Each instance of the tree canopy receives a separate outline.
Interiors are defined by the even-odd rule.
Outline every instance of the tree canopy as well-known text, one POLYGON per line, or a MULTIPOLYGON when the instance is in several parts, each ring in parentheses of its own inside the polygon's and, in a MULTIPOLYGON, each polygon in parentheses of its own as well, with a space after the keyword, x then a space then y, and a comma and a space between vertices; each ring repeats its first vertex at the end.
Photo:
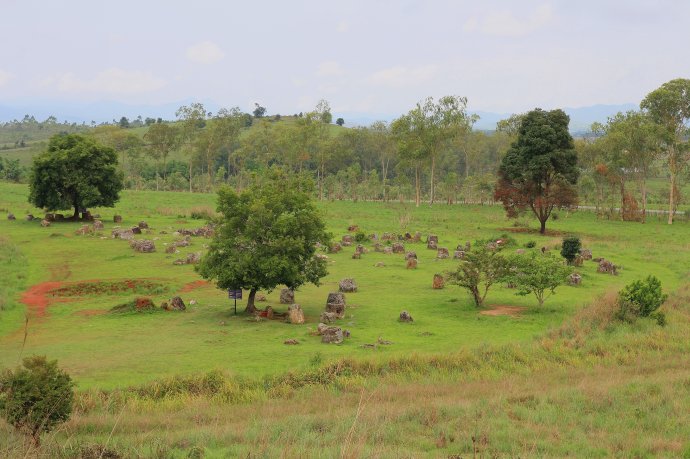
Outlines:
POLYGON ((113 148, 101 145, 93 139, 77 134, 59 135, 52 136, 45 152, 35 157, 31 171, 29 201, 36 206, 51 211, 74 208, 74 219, 78 218, 81 209, 98 206, 111 207, 119 200, 119 193, 123 187, 122 173, 117 170, 117 156, 113 148))
POLYGON ((536 109, 522 116, 516 140, 511 146, 501 163, 494 195, 497 200, 501 201, 509 217, 515 217, 529 208, 541 223, 540 233, 545 233, 547 221, 555 208, 570 207, 577 203, 577 195, 574 186, 578 180, 577 158, 572 138, 568 130, 569 118, 562 110, 545 111, 540 109, 536 109))
POLYGON ((218 193, 218 211, 222 214, 213 240, 206 255, 202 259, 197 271, 205 278, 215 281, 219 288, 250 289, 246 312, 254 313, 254 297, 258 290, 271 290, 280 284, 295 289, 306 283, 319 284, 319 280, 327 274, 325 260, 316 256, 317 243, 327 245, 331 238, 325 231, 325 225, 310 196, 313 191, 313 184, 302 179, 289 176, 284 171, 274 170, 269 180, 239 193, 227 187, 222 188, 218 193))

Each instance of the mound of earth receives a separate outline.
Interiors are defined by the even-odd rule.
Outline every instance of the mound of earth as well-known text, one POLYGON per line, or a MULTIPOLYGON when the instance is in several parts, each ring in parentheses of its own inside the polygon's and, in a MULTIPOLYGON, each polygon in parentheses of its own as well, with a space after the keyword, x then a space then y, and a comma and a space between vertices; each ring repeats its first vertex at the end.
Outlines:
POLYGON ((125 293, 156 294, 163 292, 166 288, 160 283, 148 280, 130 279, 131 280, 111 281, 88 281, 71 283, 62 285, 49 291, 52 296, 61 297, 71 297, 101 295, 117 295, 125 293))

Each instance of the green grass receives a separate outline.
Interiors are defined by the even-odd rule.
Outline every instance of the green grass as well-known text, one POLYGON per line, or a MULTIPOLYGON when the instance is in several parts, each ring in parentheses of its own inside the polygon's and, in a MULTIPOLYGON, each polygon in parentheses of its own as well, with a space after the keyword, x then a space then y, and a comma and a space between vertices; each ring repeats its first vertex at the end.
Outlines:
MULTIPOLYGON (((530 240, 556 251, 563 234, 578 234, 587 248, 621 266, 620 276, 597 275, 594 262, 584 264, 582 287, 563 287, 540 309, 532 297, 520 297, 502 285, 489 292, 488 305, 516 305, 528 308, 518 317, 481 316, 466 293, 453 285, 437 291, 430 288, 433 274, 454 268, 454 260, 436 261, 424 244, 406 244, 420 256, 419 269, 406 271, 403 256, 369 252, 359 260, 351 260, 352 247, 330 257, 329 274, 321 287, 305 286, 295 296, 307 314, 307 325, 297 326, 274 321, 258 322, 234 315, 225 293, 210 286, 182 293, 183 286, 201 279, 190 266, 172 266, 173 259, 202 249, 207 240, 198 237, 178 255, 165 255, 163 243, 172 241, 174 229, 199 227, 205 222, 190 218, 192 212, 214 207, 215 195, 125 191, 116 209, 95 209, 107 223, 103 235, 75 236, 79 223, 54 223, 49 229, 23 219, 25 212, 43 215, 26 202, 26 185, 0 185, 0 295, 0 367, 15 367, 20 355, 45 354, 71 373, 79 389, 75 417, 61 430, 44 438, 45 449, 33 453, 22 446, 21 437, 0 422, 0 455, 78 457, 93 444, 105 445, 129 457, 186 457, 197 448, 210 457, 405 457, 494 456, 683 457, 690 455, 688 405, 690 398, 689 324, 690 234, 687 221, 670 226, 654 219, 645 224, 596 219, 591 212, 564 214, 548 224, 553 236, 538 236, 533 220, 507 221, 499 207, 389 204, 362 202, 319 203, 330 229, 338 240, 353 223, 367 233, 419 231, 439 235, 439 245, 452 249, 459 244, 510 232, 521 248, 530 240), (615 292, 625 284, 654 273, 673 296, 664 307, 670 322, 664 329, 649 321, 613 326, 596 305, 610 305, 615 292), (315 327, 328 294, 343 277, 355 277, 360 291, 347 295, 348 311, 341 324, 353 334, 342 346, 324 345, 308 332, 315 327), (103 279, 113 291, 106 295, 91 286, 62 292, 43 317, 30 317, 27 339, 23 346, 25 309, 18 299, 26 288, 50 280, 72 282, 103 279), (126 242, 109 238, 113 213, 123 215, 127 226, 146 219, 159 250, 152 254, 135 253, 126 242), (111 314, 107 311, 149 291, 157 304, 179 293, 189 306, 185 313, 111 314), (148 278, 152 284, 127 290, 120 281, 148 278), (394 344, 366 350, 360 346, 380 337, 394 344), (416 320, 411 325, 397 322, 399 311, 408 310, 416 320), (286 338, 298 338, 299 346, 283 345, 286 338), (6 211, 14 212, 18 221, 6 221, 6 211)), ((283 310, 275 290, 264 304, 283 310)))
MULTIPOLYGON (((369 252, 360 260, 351 260, 352 247, 330 257, 329 274, 320 287, 306 286, 297 292, 296 301, 301 304, 309 320, 302 327, 276 322, 251 322, 241 315, 234 316, 227 295, 211 286, 180 294, 186 302, 197 301, 183 314, 127 316, 93 315, 94 311, 105 311, 122 302, 122 295, 75 298, 49 306, 47 318, 31 318, 24 354, 45 354, 55 359, 74 376, 80 388, 111 388, 128 386, 175 374, 190 374, 217 369, 244 376, 276 375, 291 369, 306 369, 317 353, 325 363, 343 357, 383 360, 412 353, 432 354, 485 345, 524 342, 558 324, 597 295, 652 273, 661 279, 665 288, 672 290, 687 281, 689 252, 688 224, 669 225, 653 222, 644 225, 612 221, 596 221, 591 213, 575 213, 550 223, 551 230, 581 235, 584 246, 622 266, 621 275, 614 277, 597 274, 591 261, 582 269, 583 287, 562 287, 540 310, 532 297, 515 297, 514 291, 498 286, 487 296, 488 305, 514 305, 528 307, 520 317, 488 317, 479 314, 464 291, 452 285, 437 291, 431 288, 432 275, 454 268, 453 260, 434 260, 435 253, 421 244, 407 246, 417 251, 420 261, 418 270, 406 270, 403 256, 369 252), (308 332, 315 328, 329 292, 336 290, 339 279, 354 276, 360 291, 347 295, 348 311, 341 325, 353 333, 343 346, 325 346, 308 332), (360 347, 375 342, 379 336, 395 344, 373 350, 360 347), (416 322, 403 325, 396 320, 401 310, 409 310, 416 322), (284 339, 298 338, 300 346, 284 346, 284 339), (383 268, 373 267, 379 260, 387 265, 383 268)), ((190 215, 192 207, 214 206, 214 195, 179 193, 125 192, 116 209, 96 209, 104 218, 106 229, 102 236, 74 236, 78 223, 54 223, 49 229, 21 218, 27 210, 42 215, 26 202, 26 186, 5 184, 0 185, 0 207, 16 213, 18 221, 0 220, 0 230, 29 263, 22 269, 26 287, 51 279, 73 281, 100 279, 110 281, 140 278, 154 279, 166 287, 166 293, 152 296, 158 305, 186 285, 200 279, 190 266, 173 266, 171 261, 188 252, 203 250, 204 238, 194 238, 192 246, 180 249, 181 255, 165 255, 163 243, 172 241, 175 228, 201 226, 203 221, 178 216, 190 215), (123 214, 127 225, 145 219, 154 230, 148 237, 156 239, 157 253, 136 254, 126 242, 109 238, 113 213, 123 214)), ((452 249, 458 244, 505 233, 512 225, 497 207, 446 206, 420 207, 398 204, 336 202, 320 204, 330 229, 339 240, 349 224, 358 224, 366 233, 417 231, 439 234, 440 245, 452 249)), ((23 307, 15 294, 5 301, 16 304, 0 323, 0 366, 14 365, 22 348, 23 307)), ((533 233, 513 235, 521 246, 529 240, 552 248, 558 245, 561 237, 542 237, 533 233)), ((277 290, 269 294, 267 303, 280 310, 277 290)))

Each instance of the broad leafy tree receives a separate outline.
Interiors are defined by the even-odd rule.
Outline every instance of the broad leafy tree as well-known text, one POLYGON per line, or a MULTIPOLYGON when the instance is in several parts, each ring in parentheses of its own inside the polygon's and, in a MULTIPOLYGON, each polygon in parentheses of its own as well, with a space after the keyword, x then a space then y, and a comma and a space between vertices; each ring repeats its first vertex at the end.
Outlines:
POLYGON ((35 157, 31 171, 29 201, 37 207, 52 211, 74 208, 74 218, 78 219, 80 209, 97 206, 112 207, 119 200, 119 193, 123 187, 122 173, 117 169, 117 156, 113 148, 101 145, 93 139, 78 134, 55 135, 50 139, 47 151, 35 157))
POLYGON ((665 145, 670 181, 669 210, 668 223, 672 225, 679 198, 679 177, 690 161, 690 143, 688 139, 690 132, 688 125, 690 121, 690 79, 676 79, 666 83, 646 96, 641 103, 641 108, 647 111, 651 116, 663 129, 663 141, 665 145))
POLYGON ((501 201, 509 217, 516 217, 527 209, 531 210, 540 222, 540 231, 543 235, 546 230, 546 223, 554 209, 574 206, 578 201, 575 186, 579 173, 573 140, 568 130, 569 118, 562 110, 545 111, 540 109, 536 109, 523 116, 517 138, 503 159, 499 169, 499 176, 494 195, 495 199, 501 201))
POLYGON ((144 136, 149 152, 154 159, 158 160, 162 160, 163 168, 163 178, 165 178, 166 172, 166 167, 167 159, 171 152, 177 148, 181 141, 180 129, 173 125, 166 123, 152 124, 144 136))
POLYGON ((471 251, 467 252, 455 271, 451 271, 446 276, 449 283, 457 285, 469 291, 476 306, 481 307, 490 288, 496 283, 502 280, 508 273, 509 264, 507 258, 500 254, 500 249, 493 246, 487 247, 487 241, 477 241, 471 251))
POLYGON ((313 184, 290 176, 281 171, 273 171, 270 179, 260 184, 252 186, 242 193, 238 193, 228 187, 222 188, 218 194, 218 210, 221 214, 218 227, 208 252, 202 259, 197 271, 205 278, 215 281, 219 288, 249 289, 246 313, 256 312, 254 301, 257 290, 271 290, 280 284, 295 289, 306 283, 319 284, 319 280, 327 274, 325 260, 316 256, 317 244, 328 244, 331 238, 325 231, 325 225, 310 196, 313 191, 313 184))
POLYGON ((524 296, 532 294, 536 297, 539 306, 542 306, 546 300, 555 292, 556 288, 564 284, 572 270, 569 266, 564 265, 563 261, 549 254, 533 253, 526 255, 515 255, 511 257, 509 261, 510 267, 508 274, 504 279, 514 285, 516 289, 516 294, 524 296))

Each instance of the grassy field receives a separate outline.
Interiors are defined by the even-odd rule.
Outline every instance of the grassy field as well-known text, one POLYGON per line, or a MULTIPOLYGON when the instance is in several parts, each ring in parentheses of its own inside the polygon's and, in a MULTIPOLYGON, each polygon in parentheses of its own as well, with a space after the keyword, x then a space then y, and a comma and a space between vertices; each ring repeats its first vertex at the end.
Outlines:
MULTIPOLYGON (((25 213, 43 214, 26 203, 27 186, 0 183, 0 212, 14 212, 17 221, 0 220, 0 273, 3 279, 0 318, 0 367, 14 367, 21 355, 46 354, 72 375, 81 394, 79 413, 54 440, 66 451, 87 442, 104 443, 115 423, 121 422, 112 444, 132 455, 184 456, 196 445, 206 446, 208 457, 392 457, 467 455, 478 449, 488 455, 581 455, 677 456, 689 451, 687 406, 690 395, 687 334, 690 269, 690 229, 686 221, 669 226, 654 219, 645 224, 598 220, 590 213, 562 214, 549 224, 550 236, 539 236, 533 220, 507 221, 499 207, 463 206, 336 202, 319 204, 330 230, 338 240, 352 223, 369 233, 417 231, 439 235, 439 245, 451 249, 468 241, 510 234, 517 242, 512 251, 531 241, 555 251, 564 234, 577 234, 596 257, 606 257, 621 267, 620 276, 597 274, 595 262, 585 262, 582 287, 561 287, 542 309, 532 297, 517 297, 512 290, 499 285, 488 294, 487 309, 502 305, 526 307, 518 316, 486 316, 474 307, 467 293, 454 286, 432 290, 432 276, 454 268, 454 260, 439 260, 422 244, 406 244, 419 255, 419 269, 406 271, 403 256, 369 252, 359 260, 352 259, 353 246, 329 257, 329 274, 320 287, 306 286, 295 293, 307 316, 306 325, 290 325, 277 321, 256 321, 233 315, 230 300, 212 285, 197 285, 200 279, 190 266, 174 266, 171 261, 203 248, 207 240, 198 237, 178 255, 164 253, 175 229, 201 227, 205 221, 191 218, 193 213, 214 208, 215 195, 181 193, 125 192, 116 209, 95 209, 107 224, 101 235, 76 236, 77 223, 54 223, 49 229, 23 219, 25 213), (658 276, 677 304, 664 330, 650 322, 584 333, 586 346, 577 347, 578 332, 548 339, 553 330, 576 319, 582 308, 648 274, 658 276), (184 313, 106 314, 111 307, 132 300, 138 292, 60 297, 44 294, 45 311, 32 306, 25 329, 26 306, 20 302, 23 291, 47 281, 50 288, 91 280, 117 282, 144 278, 158 285, 151 295, 157 304, 179 293, 190 308, 184 313), (176 375, 192 378, 214 371, 234 392, 222 402, 215 396, 135 397, 129 402, 109 404, 111 395, 135 386, 151 388, 176 375), (324 345, 312 334, 329 293, 344 277, 354 277, 360 290, 347 296, 348 312, 341 324, 353 334, 342 346, 324 345), (111 238, 112 214, 123 214, 125 226, 147 220, 157 247, 156 254, 135 253, 125 241, 111 238), (341 362, 350 362, 324 384, 301 384, 323 375, 320 369, 340 369, 341 362), (401 310, 408 310, 416 320, 410 325, 396 321, 401 310), (635 399, 650 397, 649 406, 635 407, 635 399), (392 345, 367 348, 380 337, 392 345), (282 344, 288 337, 300 340, 297 347, 282 344), (654 437, 632 438, 649 428, 654 437), (606 438, 606 433, 616 427, 623 430, 606 438)), ((275 291, 260 305, 284 310, 275 291)), ((13 447, 0 441, 0 453, 13 447)))

